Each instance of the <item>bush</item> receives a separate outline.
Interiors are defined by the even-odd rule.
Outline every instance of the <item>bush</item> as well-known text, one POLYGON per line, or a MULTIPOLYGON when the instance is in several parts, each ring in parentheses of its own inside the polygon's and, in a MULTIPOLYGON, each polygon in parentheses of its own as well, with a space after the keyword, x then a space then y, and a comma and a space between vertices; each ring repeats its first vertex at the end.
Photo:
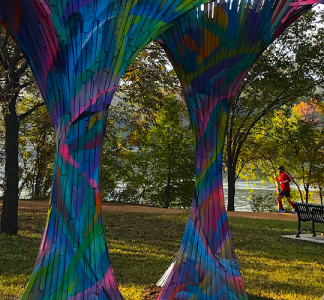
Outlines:
POLYGON ((265 195, 256 195, 254 194, 252 195, 250 200, 249 201, 250 207, 253 212, 261 212, 270 211, 268 212, 274 211, 276 206, 277 202, 274 196, 270 193, 269 193, 265 195))

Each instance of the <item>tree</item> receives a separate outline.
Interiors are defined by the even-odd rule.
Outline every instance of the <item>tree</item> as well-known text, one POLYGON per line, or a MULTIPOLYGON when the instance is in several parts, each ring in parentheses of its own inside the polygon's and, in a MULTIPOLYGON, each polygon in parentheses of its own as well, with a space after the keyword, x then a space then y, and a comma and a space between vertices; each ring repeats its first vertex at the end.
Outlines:
POLYGON ((18 46, 17 47, 2 27, 0 27, 0 99, 1 111, 4 116, 5 132, 5 168, 4 191, 1 224, 1 232, 14 235, 18 232, 18 200, 19 188, 18 144, 19 132, 19 128, 22 120, 26 118, 44 103, 40 102, 36 104, 32 107, 28 107, 25 111, 19 114, 16 106, 19 101, 24 98, 22 91, 33 93, 37 93, 37 88, 27 61, 22 54, 18 46))
POLYGON ((251 132, 264 117, 272 113, 284 105, 290 106, 301 98, 312 94, 317 86, 324 83, 324 58, 323 54, 324 44, 324 34, 322 28, 317 28, 315 20, 319 13, 312 11, 303 16, 297 21, 274 43, 268 48, 255 64, 242 84, 236 96, 232 98, 228 128, 224 164, 227 171, 228 185, 228 210, 234 211, 235 183, 246 164, 253 160, 262 159, 257 153, 245 156, 243 150, 249 142, 254 142, 251 132))
POLYGON ((193 135, 191 130, 184 123, 189 117, 185 103, 171 96, 167 98, 162 109, 157 115, 156 124, 149 132, 148 139, 148 145, 152 151, 151 159, 151 163, 149 172, 152 173, 152 184, 154 189, 150 196, 151 201, 160 206, 167 208, 174 206, 190 207, 192 202, 192 193, 194 189, 195 181, 195 156, 193 135))
POLYGON ((150 154, 149 147, 143 147, 147 143, 148 135, 153 125, 156 125, 157 115, 164 105, 167 98, 171 95, 177 94, 179 101, 184 101, 181 99, 182 94, 180 84, 175 73, 171 67, 164 51, 158 44, 152 43, 143 50, 132 65, 127 70, 124 75, 118 88, 116 97, 113 101, 108 120, 103 157, 103 198, 120 201, 121 199, 137 203, 143 201, 142 197, 135 196, 137 191, 150 184, 144 182, 151 179, 147 175, 147 161, 150 154), (128 182, 132 181, 132 185, 128 184, 127 189, 123 189, 122 195, 119 188, 123 181, 122 177, 128 182), (136 174, 132 171, 136 167, 136 174), (128 174, 127 180, 125 178, 125 174, 128 174), (135 149, 139 150, 134 152, 135 149))
POLYGON ((324 156, 324 129, 319 117, 321 108, 319 103, 312 98, 308 101, 302 101, 291 108, 284 107, 274 112, 272 116, 260 121, 252 131, 255 142, 248 145, 245 153, 249 158, 252 153, 256 154, 261 158, 258 160, 252 160, 246 165, 242 171, 246 178, 257 172, 261 173, 271 181, 274 173, 279 165, 283 165, 297 188, 300 200, 308 202, 310 197, 310 187, 318 188, 321 197, 322 187, 324 183, 323 178, 324 166, 323 162, 324 156))
POLYGON ((110 110, 117 123, 122 124, 128 127, 127 132, 140 131, 142 127, 149 128, 155 123, 155 115, 161 108, 164 102, 165 96, 171 94, 177 94, 183 99, 182 92, 180 83, 175 72, 172 68, 165 52, 158 43, 153 42, 145 47, 133 63, 129 67, 123 76, 116 92, 115 98, 118 102, 118 110, 112 111, 114 108, 110 110))
POLYGON ((293 181, 296 185, 298 189, 301 201, 308 203, 310 195, 310 186, 317 186, 321 189, 323 182, 320 175, 323 173, 324 169, 323 161, 324 157, 324 129, 319 122, 314 116, 317 104, 312 101, 307 102, 302 102, 292 108, 292 112, 288 115, 283 112, 279 111, 273 123, 274 129, 274 137, 277 141, 279 149, 278 158, 281 164, 285 165, 293 181))
MULTIPOLYGON (((51 190, 56 146, 54 132, 46 107, 42 107, 38 109, 37 114, 33 114, 21 122, 21 125, 19 141, 19 155, 21 164, 20 185, 20 190, 24 189, 28 192, 28 196, 34 199, 48 199, 51 190)), ((27 99, 27 101, 32 103, 38 102, 37 100, 27 99)))
POLYGON ((191 200, 195 179, 195 172, 193 136, 190 128, 185 124, 188 117, 187 109, 184 102, 172 96, 164 96, 164 103, 161 109, 155 116, 155 125, 148 129, 142 128, 145 134, 139 133, 140 138, 136 139, 137 134, 132 133, 133 138, 127 141, 122 141, 121 134, 106 146, 106 154, 108 149, 114 155, 114 159, 105 160, 106 155, 103 158, 103 191, 106 196, 117 201, 146 204, 151 204, 164 207, 178 206, 187 207, 191 206, 191 200), (109 177, 108 174, 114 174, 109 177))

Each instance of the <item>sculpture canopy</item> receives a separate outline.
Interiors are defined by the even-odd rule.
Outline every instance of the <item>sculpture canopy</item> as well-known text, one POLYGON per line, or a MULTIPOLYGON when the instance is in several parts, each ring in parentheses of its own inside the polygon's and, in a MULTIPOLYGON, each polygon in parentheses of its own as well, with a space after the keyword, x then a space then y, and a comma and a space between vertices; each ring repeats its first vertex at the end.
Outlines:
POLYGON ((21 47, 30 64, 50 115, 57 139, 57 149, 49 213, 34 271, 21 299, 122 299, 113 272, 105 239, 101 208, 100 179, 100 163, 108 109, 121 76, 147 43, 158 36, 158 40, 166 50, 183 86, 195 132, 196 144, 196 182, 192 209, 176 262, 170 270, 166 284, 158 299, 216 299, 247 299, 243 283, 232 246, 225 208, 222 183, 222 154, 230 100, 255 60, 259 57, 269 44, 276 38, 295 20, 321 0, 310 0, 295 2, 288 0, 257 0, 211 1, 201 6, 206 0, 30 0, 0 0, 0 15, 1 23, 21 47))
POLYGON ((271 1, 225 1, 220 0, 207 3, 197 9, 186 14, 160 35, 157 40, 164 48, 182 84, 194 130, 196 139, 196 182, 192 213, 189 218, 177 259, 158 284, 165 286, 159 299, 176 299, 181 295, 186 299, 204 299, 205 295, 215 299, 246 299, 246 295, 234 252, 230 240, 230 235, 225 208, 222 184, 222 157, 230 102, 253 64, 268 46, 293 22, 312 7, 309 2, 271 1), (193 275, 197 276, 194 282, 205 282, 205 285, 191 285, 193 275), (197 248, 197 244, 202 246, 197 248))

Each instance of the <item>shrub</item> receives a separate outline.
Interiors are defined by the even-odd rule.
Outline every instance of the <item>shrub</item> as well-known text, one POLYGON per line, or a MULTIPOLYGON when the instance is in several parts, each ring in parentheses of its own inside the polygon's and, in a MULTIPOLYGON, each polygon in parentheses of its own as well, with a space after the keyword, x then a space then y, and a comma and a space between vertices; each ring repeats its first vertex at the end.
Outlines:
POLYGON ((257 212, 274 211, 276 206, 277 201, 276 200, 274 196, 270 193, 269 193, 265 195, 256 195, 254 194, 252 195, 250 200, 249 201, 250 207, 253 212, 257 212))

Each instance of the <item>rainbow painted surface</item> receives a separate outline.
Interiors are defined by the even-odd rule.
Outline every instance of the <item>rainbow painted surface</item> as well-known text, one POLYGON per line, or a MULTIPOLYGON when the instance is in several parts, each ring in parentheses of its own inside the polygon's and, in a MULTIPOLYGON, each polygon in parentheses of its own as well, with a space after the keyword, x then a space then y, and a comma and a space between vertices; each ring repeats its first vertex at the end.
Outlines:
POLYGON ((50 115, 57 139, 57 150, 50 207, 47 221, 33 274, 21 299, 37 300, 42 299, 123 299, 116 282, 109 257, 102 220, 100 182, 100 164, 108 110, 113 96, 121 76, 147 43, 158 36, 158 40, 166 50, 181 80, 185 93, 196 139, 196 153, 197 177, 192 209, 176 262, 158 299, 182 300, 247 299, 242 280, 231 243, 223 195, 221 165, 229 103, 253 63, 273 40, 280 35, 286 27, 320 0, 311 0, 295 2, 284 0, 247 1, 212 1, 200 7, 206 0, 39 0, 0 0, 0 22, 20 46, 29 61, 50 115))
POLYGON ((296 4, 289 1, 229 1, 220 0, 210 2, 184 15, 157 39, 167 52, 169 58, 181 81, 186 98, 191 119, 193 124, 196 141, 196 183, 191 214, 189 218, 177 259, 165 278, 164 287, 158 299, 247 299, 243 283, 232 245, 225 207, 222 183, 222 157, 230 102, 254 62, 273 41, 294 21, 313 6, 303 3, 296 4))

